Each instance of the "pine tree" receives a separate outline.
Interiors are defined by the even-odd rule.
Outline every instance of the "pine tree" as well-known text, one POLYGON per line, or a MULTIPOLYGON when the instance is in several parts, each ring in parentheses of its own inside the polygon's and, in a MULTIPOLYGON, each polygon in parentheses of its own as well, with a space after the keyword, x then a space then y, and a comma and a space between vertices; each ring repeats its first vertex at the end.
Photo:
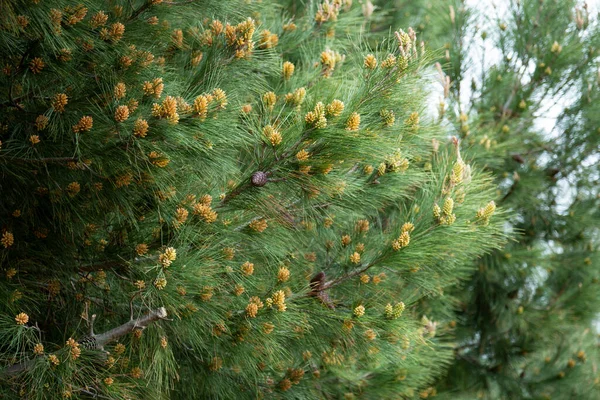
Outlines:
POLYGON ((460 154, 459 140, 448 141, 445 130, 429 115, 428 92, 432 58, 420 46, 414 30, 399 31, 370 48, 357 27, 365 26, 365 9, 349 1, 327 0, 300 6, 297 2, 199 1, 39 1, 3 1, 0 17, 1 99, 0 301, 7 305, 0 312, 0 396, 7 398, 299 398, 408 397, 435 392, 431 386, 453 357, 447 336, 452 307, 442 291, 467 276, 469 261, 504 243, 504 213, 494 206, 492 178, 460 154))
MULTIPOLYGON (((444 98, 440 105, 440 121, 461 138, 463 155, 496 177, 498 204, 511 211, 510 225, 517 235, 506 247, 473 262, 474 274, 460 289, 451 293, 458 297, 455 360, 445 379, 436 384, 441 398, 528 399, 597 399, 599 381, 596 318, 600 295, 600 263, 598 233, 600 222, 598 161, 600 145, 598 110, 599 81, 597 66, 599 39, 598 20, 582 1, 517 0, 498 4, 498 10, 488 7, 482 10, 461 1, 411 3, 422 10, 409 15, 421 29, 429 47, 442 49, 439 65, 440 81, 444 89, 444 98)), ((386 23, 400 23, 406 18, 401 9, 390 10, 386 23)))

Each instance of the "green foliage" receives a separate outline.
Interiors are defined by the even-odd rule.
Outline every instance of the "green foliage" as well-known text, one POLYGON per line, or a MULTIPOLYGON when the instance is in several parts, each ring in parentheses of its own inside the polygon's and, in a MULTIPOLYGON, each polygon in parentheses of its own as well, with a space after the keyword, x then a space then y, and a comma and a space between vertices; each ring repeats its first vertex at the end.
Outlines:
POLYGON ((600 299, 598 241, 599 212, 598 127, 598 20, 581 1, 525 0, 498 3, 498 9, 479 10, 462 2, 429 2, 412 5, 427 11, 422 20, 423 35, 433 47, 443 47, 445 52, 439 61, 445 96, 440 117, 453 133, 460 136, 463 154, 495 176, 498 192, 497 202, 514 213, 509 222, 511 227, 520 234, 516 242, 475 261, 476 272, 464 286, 451 292, 458 297, 455 361, 446 378, 436 385, 442 398, 535 399, 598 398, 596 318, 600 299))
POLYGON ((150 1, 72 3, 68 1, 6 1, 0 20, 0 54, 5 63, 0 81, 1 261, 0 301, 7 305, 0 314, 0 395, 9 398, 271 398, 409 397, 434 391, 430 386, 451 360, 452 300, 442 297, 444 289, 467 277, 469 261, 504 243, 504 211, 494 211, 492 178, 445 141, 445 130, 427 111, 431 56, 420 49, 412 30, 369 47, 356 27, 366 23, 361 5, 338 1, 301 4, 236 1, 168 2, 150 1))

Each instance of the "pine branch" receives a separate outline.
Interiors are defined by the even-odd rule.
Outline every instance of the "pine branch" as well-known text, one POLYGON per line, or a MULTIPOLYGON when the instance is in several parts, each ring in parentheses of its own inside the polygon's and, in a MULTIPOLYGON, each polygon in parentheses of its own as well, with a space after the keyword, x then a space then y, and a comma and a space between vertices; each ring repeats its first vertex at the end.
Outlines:
POLYGON ((284 180, 284 178, 268 179, 276 169, 276 167, 284 161, 294 156, 299 147, 308 137, 314 130, 314 128, 310 128, 303 132, 303 133, 295 143, 278 157, 276 155, 276 160, 264 171, 256 171, 263 173, 267 179, 264 183, 258 184, 255 180, 255 174, 248 180, 241 183, 232 191, 223 198, 219 204, 219 206, 223 206, 228 202, 239 195, 247 189, 251 187, 260 187, 269 182, 274 182, 284 180))
POLYGON ((152 310, 140 318, 132 319, 126 323, 104 333, 93 336, 98 347, 101 347, 110 342, 119 338, 136 329, 144 329, 152 323, 162 319, 166 319, 167 315, 167 310, 163 307, 157 308, 159 309, 152 310))
POLYGON ((519 182, 517 179, 516 181, 514 181, 507 193, 506 193, 500 201, 499 203, 503 203, 514 193, 519 182))
POLYGON ((358 268, 336 279, 329 281, 325 282, 322 286, 320 290, 324 291, 340 284, 367 271, 377 263, 377 262, 382 260, 374 260, 373 262, 365 264, 358 268))
MULTIPOLYGON (((141 6, 136 10, 135 10, 129 18, 130 21, 135 19, 145 11, 152 5, 152 2, 148 1, 141 6)), ((184 5, 195 2, 197 0, 183 0, 185 1, 173 2, 163 2, 163 4, 174 6, 184 5)))
POLYGON ((34 163, 58 163, 79 162, 78 158, 74 157, 51 157, 36 159, 32 158, 30 159, 26 158, 8 157, 3 157, 1 158, 11 162, 34 163))
POLYGON ((321 271, 318 273, 311 279, 310 284, 311 290, 308 295, 311 297, 315 297, 319 299, 324 305, 331 309, 335 309, 335 306, 331 300, 328 294, 325 290, 325 273, 321 271))
POLYGON ((236 197, 240 194, 246 189, 253 186, 250 184, 250 180, 245 182, 239 185, 232 191, 223 198, 219 204, 219 206, 223 206, 224 205, 231 200, 236 197))
POLYGON ((114 269, 126 267, 127 265, 126 263, 121 261, 115 260, 110 260, 112 261, 107 261, 95 264, 86 265, 78 266, 77 269, 78 271, 87 272, 91 272, 108 269, 114 269))
MULTIPOLYGON (((144 329, 154 322, 162 319, 166 319, 167 315, 167 311, 164 307, 160 307, 149 312, 143 316, 136 319, 131 319, 127 322, 119 326, 101 334, 86 336, 81 339, 82 344, 89 348, 100 349, 105 345, 131 332, 136 329, 144 329)), ((0 375, 13 375, 24 371, 31 367, 34 363, 36 359, 30 359, 20 363, 12 365, 0 373, 0 375)))
POLYGON ((152 3, 149 1, 146 2, 136 10, 135 10, 129 18, 129 21, 136 19, 139 15, 143 13, 146 9, 150 7, 152 3))

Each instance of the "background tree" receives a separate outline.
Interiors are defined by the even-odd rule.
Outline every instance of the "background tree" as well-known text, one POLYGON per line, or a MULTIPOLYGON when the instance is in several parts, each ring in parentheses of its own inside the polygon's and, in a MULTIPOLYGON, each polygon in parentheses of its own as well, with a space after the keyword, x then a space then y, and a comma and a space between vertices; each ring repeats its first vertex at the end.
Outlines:
MULTIPOLYGON (((424 3, 420 25, 430 47, 443 49, 440 75, 445 97, 440 105, 442 122, 462 138, 462 151, 496 177, 499 204, 516 212, 509 224, 521 233, 517 241, 475 263, 476 272, 461 290, 454 292, 459 300, 456 335, 455 362, 445 380, 437 386, 444 397, 505 399, 522 398, 598 398, 598 356, 595 324, 600 296, 599 278, 600 262, 598 252, 599 190, 598 79, 598 19, 584 2, 573 1, 524 1, 499 2, 497 10, 487 3, 480 9, 460 1, 424 3)), ((400 8, 390 14, 398 24, 405 18, 400 8)))
POLYGON ((429 56, 423 52, 413 31, 400 31, 371 49, 359 39, 365 19, 361 5, 335 0, 307 4, 239 1, 166 2, 160 1, 3 1, 0 17, 0 52, 3 65, 0 94, 1 247, 0 322, 0 395, 6 398, 270 398, 411 397, 435 392, 431 386, 453 354, 435 318, 449 319, 452 304, 441 297, 444 289, 466 275, 468 262, 503 242, 503 217, 494 207, 492 180, 460 155, 457 141, 448 145, 444 130, 428 116, 429 56))

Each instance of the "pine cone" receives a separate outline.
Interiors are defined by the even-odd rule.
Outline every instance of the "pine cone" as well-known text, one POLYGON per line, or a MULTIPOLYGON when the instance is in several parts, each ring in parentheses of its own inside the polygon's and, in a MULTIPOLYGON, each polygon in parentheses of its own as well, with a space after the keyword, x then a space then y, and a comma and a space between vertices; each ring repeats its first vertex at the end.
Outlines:
POLYGON ((264 172, 260 171, 253 173, 251 180, 253 186, 261 187, 265 185, 268 181, 268 175, 264 172))
POLYGON ((84 348, 86 349, 93 350, 98 350, 99 348, 97 341, 95 337, 96 336, 85 335, 87 336, 85 336, 78 340, 79 345, 84 348))

